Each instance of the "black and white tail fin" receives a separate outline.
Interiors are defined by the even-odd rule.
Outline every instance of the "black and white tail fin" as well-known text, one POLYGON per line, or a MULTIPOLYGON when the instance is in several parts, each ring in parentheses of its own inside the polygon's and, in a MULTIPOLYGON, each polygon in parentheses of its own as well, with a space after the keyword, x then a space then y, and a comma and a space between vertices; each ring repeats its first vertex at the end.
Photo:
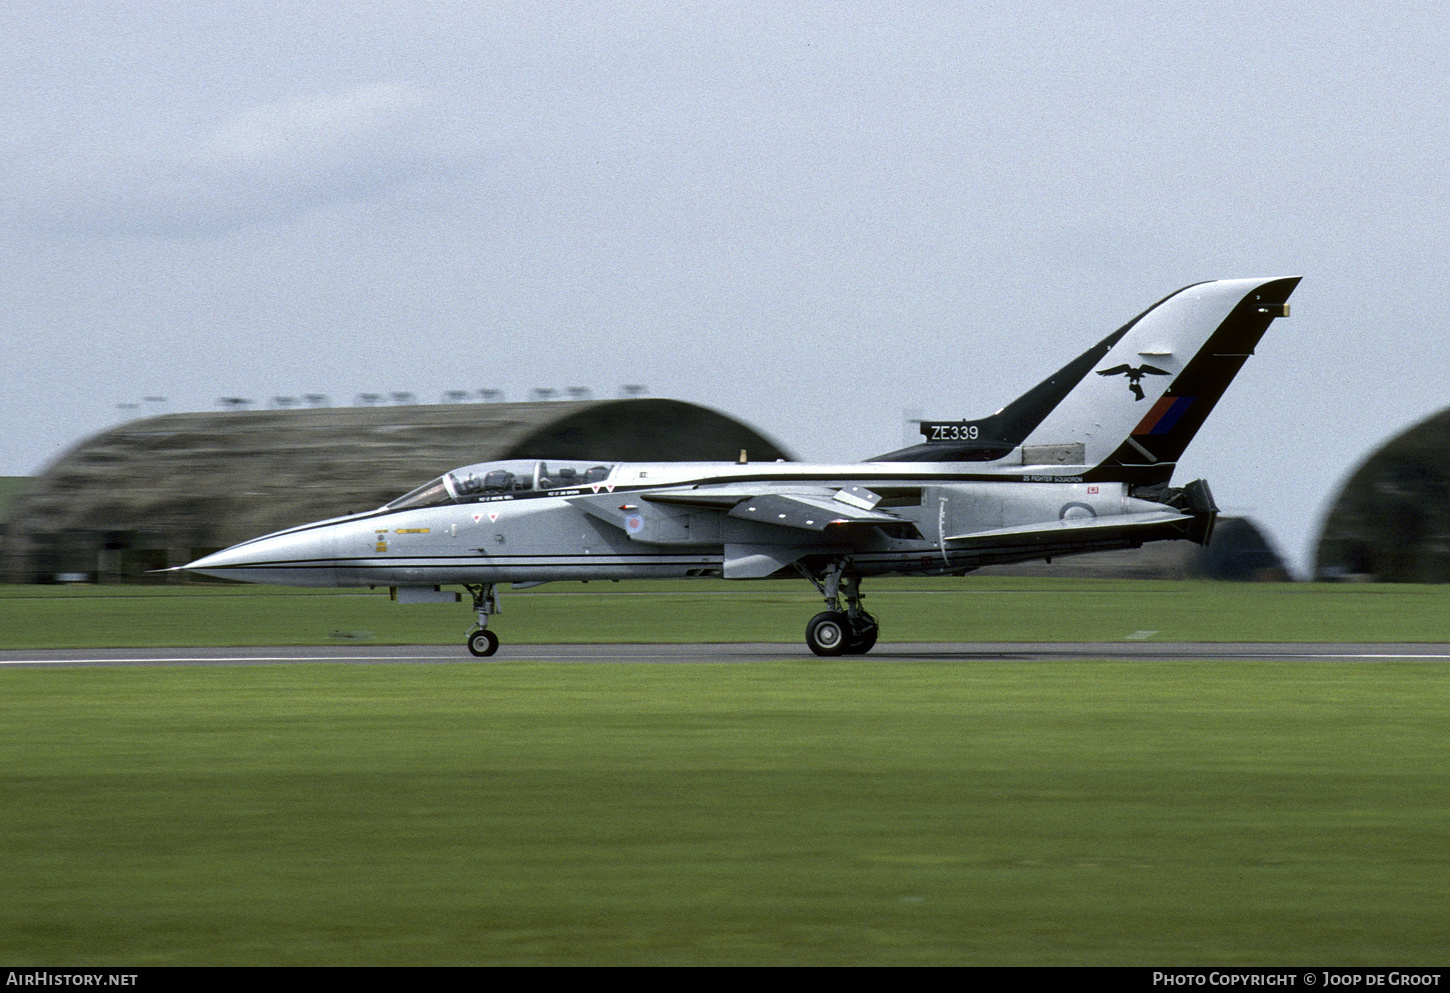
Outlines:
POLYGON ((1275 318, 1289 315, 1288 299, 1300 277, 1222 280, 1188 286, 1142 315, 1086 378, 1023 440, 1024 454, 1033 444, 1054 445, 1066 441, 1082 443, 1090 478, 1148 485, 1167 482, 1178 460, 1275 318))
POLYGON ((882 461, 998 461, 1047 466, 1055 473, 1070 465, 1097 480, 1118 480, 1146 486, 1167 481, 1179 457, 1274 318, 1288 315, 1288 299, 1300 277, 1212 281, 1191 285, 1163 299, 998 412, 981 420, 922 423, 926 443, 878 458, 882 461))

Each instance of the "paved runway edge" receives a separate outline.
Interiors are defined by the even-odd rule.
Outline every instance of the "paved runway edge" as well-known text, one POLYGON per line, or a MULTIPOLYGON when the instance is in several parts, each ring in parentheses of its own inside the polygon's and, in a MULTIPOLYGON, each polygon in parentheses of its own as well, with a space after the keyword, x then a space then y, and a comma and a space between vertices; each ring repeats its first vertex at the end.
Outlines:
POLYGON ((1450 644, 1306 643, 1160 643, 1134 641, 1113 643, 888 643, 878 645, 869 655, 819 659, 799 644, 722 644, 506 645, 490 659, 474 659, 463 647, 431 645, 395 646, 365 645, 216 648, 97 648, 0 651, 0 668, 100 666, 187 666, 306 664, 448 664, 495 665, 513 662, 640 663, 737 663, 797 660, 828 664, 851 662, 890 664, 936 660, 973 661, 1231 661, 1235 660, 1320 661, 1450 661, 1450 644))

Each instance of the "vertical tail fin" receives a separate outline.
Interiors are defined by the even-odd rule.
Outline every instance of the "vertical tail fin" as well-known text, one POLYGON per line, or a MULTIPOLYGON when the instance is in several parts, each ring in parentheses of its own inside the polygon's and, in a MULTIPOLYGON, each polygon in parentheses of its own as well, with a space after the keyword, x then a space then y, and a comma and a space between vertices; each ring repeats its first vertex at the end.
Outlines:
POLYGON ((1182 348, 1186 361, 1164 388, 1149 393, 1126 420, 1119 419, 1116 439, 1104 433, 1104 441, 1115 442, 1112 452, 1098 462, 1093 475, 1147 485, 1167 481, 1175 465, 1275 318, 1289 316, 1288 299, 1300 281, 1300 276, 1257 280, 1229 280, 1201 285, 1203 293, 1186 315, 1202 323, 1184 327, 1179 336, 1186 346, 1200 341, 1196 349, 1182 348), (1227 313, 1214 325, 1213 317, 1227 308, 1227 313), (1131 427, 1125 432, 1121 427, 1131 420, 1131 427))
POLYGON ((922 423, 926 443, 878 457, 874 461, 998 461, 1021 449, 1022 464, 1082 464, 1093 479, 1131 482, 1142 486, 1167 482, 1178 459, 1275 317, 1288 316, 1288 299, 1301 277, 1209 281, 1191 285, 1165 298, 996 413, 974 421, 922 423))
POLYGON ((1137 319, 1021 443, 1024 451, 1082 445, 1083 459, 1092 479, 1117 480, 1144 485, 1167 481, 1179 458, 1275 317, 1288 316, 1287 299, 1299 282, 1299 276, 1289 278, 1222 280, 1191 285, 1165 299, 1137 319))

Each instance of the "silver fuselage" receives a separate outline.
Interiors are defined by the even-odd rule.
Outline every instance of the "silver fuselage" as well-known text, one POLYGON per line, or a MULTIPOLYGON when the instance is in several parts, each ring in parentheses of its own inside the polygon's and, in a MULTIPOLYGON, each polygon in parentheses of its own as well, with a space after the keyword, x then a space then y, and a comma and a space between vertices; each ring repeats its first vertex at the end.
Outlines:
MULTIPOLYGON (((191 571, 242 581, 299 586, 385 587, 707 576, 746 579, 786 573, 794 562, 847 555, 856 575, 963 573, 984 564, 1134 545, 1143 541, 1088 539, 1073 531, 1022 546, 1009 542, 980 548, 969 536, 1034 525, 1151 515, 1170 526, 1187 519, 1158 503, 1131 498, 1124 482, 1082 482, 1079 466, 965 466, 960 463, 862 463, 839 465, 776 463, 625 463, 609 466, 606 478, 545 489, 467 494, 451 492, 433 505, 394 507, 312 523, 239 544, 189 565, 191 571), (860 513, 834 495, 859 486, 882 498, 875 508, 904 522, 887 528, 848 518, 860 513), (768 519, 751 519, 751 498, 764 490, 781 499, 807 500, 796 521, 763 506, 768 519)), ((512 461, 467 467, 477 478, 512 461)))

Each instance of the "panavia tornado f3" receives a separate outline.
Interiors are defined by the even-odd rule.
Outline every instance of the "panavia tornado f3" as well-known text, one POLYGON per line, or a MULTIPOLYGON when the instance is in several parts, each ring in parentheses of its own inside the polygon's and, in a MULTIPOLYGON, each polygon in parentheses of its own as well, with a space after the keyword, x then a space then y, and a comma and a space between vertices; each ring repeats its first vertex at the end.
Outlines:
POLYGON ((227 548, 183 567, 197 573, 243 581, 302 586, 391 587, 400 603, 462 600, 443 585, 460 585, 471 594, 478 622, 466 639, 474 656, 492 656, 500 642, 487 623, 498 610, 497 584, 530 585, 552 581, 713 577, 739 580, 799 575, 817 587, 827 608, 810 619, 804 640, 816 655, 864 654, 878 641, 879 621, 863 608, 862 579, 889 574, 962 575, 981 566, 1133 547, 1168 538, 1207 543, 1218 511, 1205 481, 1169 486, 1176 462, 1274 319, 1289 316, 1288 299, 1299 277, 1210 281, 1189 286, 1160 301, 996 413, 976 420, 922 422, 923 443, 855 464, 721 462, 639 463, 545 459, 490 462, 458 468, 375 510, 297 527, 227 548))

